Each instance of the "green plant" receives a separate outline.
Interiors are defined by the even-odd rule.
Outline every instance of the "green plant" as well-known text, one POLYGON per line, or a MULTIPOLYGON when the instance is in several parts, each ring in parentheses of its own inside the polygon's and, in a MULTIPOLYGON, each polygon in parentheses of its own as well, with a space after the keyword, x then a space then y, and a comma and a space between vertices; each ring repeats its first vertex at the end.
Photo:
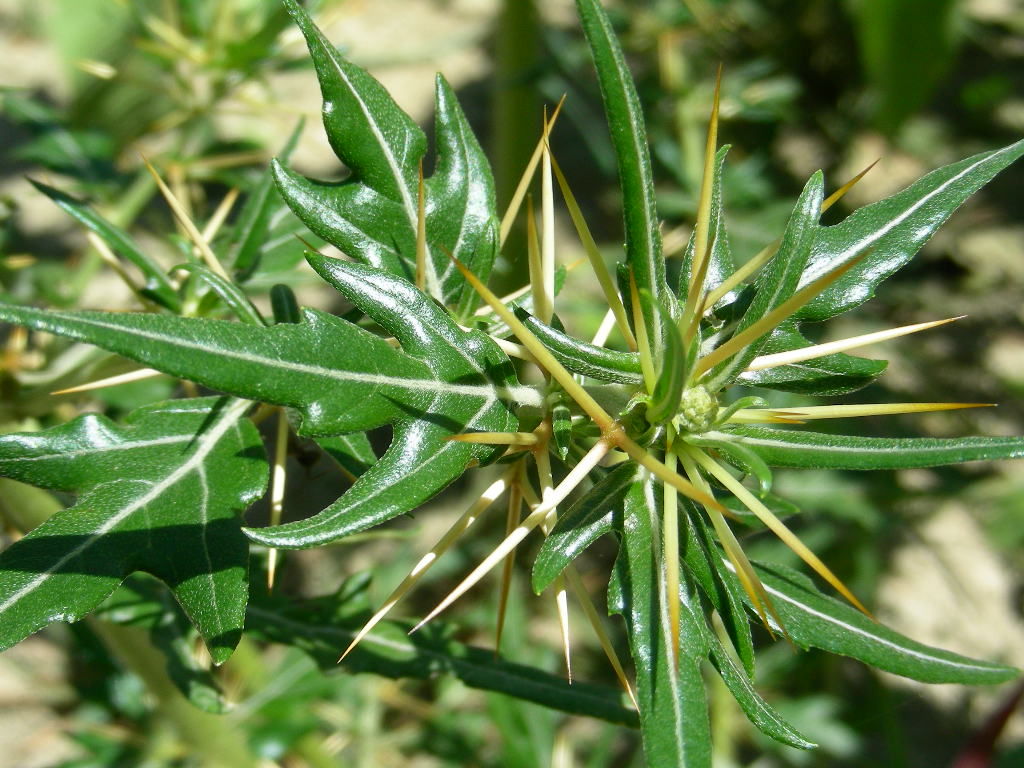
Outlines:
MULTIPOLYGON (((619 167, 625 220, 625 260, 608 272, 546 141, 553 117, 534 156, 542 171, 541 234, 528 237, 531 285, 517 300, 498 299, 485 285, 519 203, 499 223, 488 165, 447 83, 437 78, 436 168, 424 178, 425 137, 373 78, 340 56, 296 2, 285 0, 308 43, 324 94, 324 127, 351 176, 337 185, 311 181, 274 162, 276 188, 301 222, 352 260, 307 251, 306 261, 356 308, 343 317, 299 307, 284 285, 273 290, 273 318, 265 318, 243 290, 260 250, 235 250, 226 268, 193 225, 189 262, 168 274, 115 227, 57 189, 43 188, 144 276, 137 293, 152 311, 141 313, 49 311, 0 303, 0 319, 102 347, 153 369, 228 394, 160 402, 134 411, 123 427, 91 415, 43 431, 0 436, 0 474, 79 497, 75 507, 55 514, 0 555, 0 645, 8 647, 51 621, 78 619, 99 607, 110 617, 125 605, 152 616, 159 598, 128 575, 143 570, 167 583, 217 664, 227 661, 246 627, 257 636, 299 646, 325 662, 341 651, 349 668, 395 677, 450 671, 468 684, 625 724, 637 719, 615 693, 495 659, 429 627, 404 638, 402 622, 383 621, 392 607, 501 494, 508 493, 507 538, 413 630, 418 630, 499 564, 508 565, 516 546, 538 527, 547 535, 533 565, 534 590, 554 589, 568 663, 567 592, 575 593, 638 713, 646 759, 650 765, 709 765, 711 745, 703 669, 708 660, 754 725, 784 744, 812 746, 754 691, 752 621, 804 648, 815 646, 926 682, 995 683, 1011 678, 1016 670, 921 645, 875 623, 846 586, 781 521, 798 510, 771 492, 773 467, 885 470, 1024 455, 1024 438, 884 439, 817 433, 793 427, 807 420, 967 407, 954 403, 774 407, 741 387, 828 397, 852 392, 879 377, 886 363, 847 355, 845 351, 945 322, 926 323, 822 346, 806 341, 800 323, 823 321, 863 304, 880 282, 901 267, 965 199, 1024 152, 1024 141, 941 168, 899 193, 826 228, 819 216, 849 185, 826 200, 820 172, 808 181, 779 240, 738 267, 730 251, 722 207, 721 176, 727 148, 717 149, 717 112, 711 118, 694 234, 671 284, 661 248, 645 129, 632 81, 610 24, 596 0, 576 3, 596 66, 619 167), (248 541, 268 547, 271 582, 277 550, 325 545, 412 511, 476 465, 502 464, 501 475, 371 617, 362 582, 353 581, 325 600, 296 605, 250 589, 248 541), (308 519, 279 524, 281 480, 271 486, 271 526, 243 529, 239 515, 267 490, 268 467, 282 468, 290 421, 342 465, 355 481, 335 503, 308 519), (589 344, 567 334, 554 310, 558 285, 552 211, 557 180, 610 308, 603 338, 589 344), (583 550, 608 533, 620 546, 608 585, 608 609, 623 617, 636 672, 633 686, 572 562, 583 550), (790 568, 749 561, 727 520, 772 531, 855 607, 831 598, 790 568), (276 415, 274 450, 269 462, 250 412, 276 415), (391 447, 378 459, 365 432, 388 425, 394 430, 391 447), (527 363, 539 366, 544 382, 525 385, 527 363), (628 350, 604 348, 615 327, 628 350)), ((201 705, 217 707, 202 672, 178 669, 180 682, 201 705)), ((258 240, 267 215, 258 200, 239 223, 238 242, 258 240)))

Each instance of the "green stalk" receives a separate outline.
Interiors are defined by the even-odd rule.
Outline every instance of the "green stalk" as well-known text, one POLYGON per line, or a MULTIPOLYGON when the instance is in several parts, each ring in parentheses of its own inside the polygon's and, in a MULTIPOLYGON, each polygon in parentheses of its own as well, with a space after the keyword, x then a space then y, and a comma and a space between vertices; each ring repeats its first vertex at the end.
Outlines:
POLYGON ((180 693, 165 671, 165 658, 151 643, 146 632, 138 628, 106 623, 89 618, 90 627, 100 639, 113 657, 143 681, 156 701, 156 707, 161 718, 172 725, 186 746, 189 756, 201 764, 213 768, 258 768, 260 762, 249 750, 243 730, 234 728, 230 719, 198 710, 180 693))
MULTIPOLYGON (((540 113, 536 90, 533 86, 536 71, 540 64, 540 24, 534 0, 504 0, 495 31, 495 54, 492 111, 493 116, 492 159, 495 179, 498 210, 503 211, 511 200, 523 170, 528 164, 536 143, 540 113)), ((504 246, 504 266, 492 281, 500 293, 518 287, 526 280, 526 233, 522 223, 516 222, 504 246)))

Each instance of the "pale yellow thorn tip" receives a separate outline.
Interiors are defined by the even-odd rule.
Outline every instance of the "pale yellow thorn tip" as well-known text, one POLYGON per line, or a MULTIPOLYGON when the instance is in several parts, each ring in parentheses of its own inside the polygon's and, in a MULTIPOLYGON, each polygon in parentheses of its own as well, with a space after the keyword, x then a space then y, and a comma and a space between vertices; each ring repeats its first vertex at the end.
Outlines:
POLYGON ((804 361, 885 341, 943 325, 962 319, 967 316, 963 315, 944 319, 920 323, 894 328, 784 352, 756 357, 745 370, 749 372, 768 369, 774 367, 804 361))
POLYGON ((339 664, 392 609, 406 593, 412 589, 437 561, 479 518, 504 492, 514 470, 514 466, 484 491, 480 496, 417 563, 398 586, 391 593, 376 612, 357 633, 347 648, 338 659, 339 664))
POLYGON ((510 534, 458 585, 423 619, 410 630, 409 634, 414 633, 439 614, 471 588, 521 543, 533 529, 540 525, 547 517, 551 510, 556 508, 583 480, 608 452, 611 446, 608 441, 602 440, 595 444, 565 478, 531 514, 526 517, 514 531, 510 534))
POLYGON ((146 368, 127 373, 51 392, 50 395, 62 395, 89 391, 123 384, 143 380, 161 375, 162 371, 146 368))

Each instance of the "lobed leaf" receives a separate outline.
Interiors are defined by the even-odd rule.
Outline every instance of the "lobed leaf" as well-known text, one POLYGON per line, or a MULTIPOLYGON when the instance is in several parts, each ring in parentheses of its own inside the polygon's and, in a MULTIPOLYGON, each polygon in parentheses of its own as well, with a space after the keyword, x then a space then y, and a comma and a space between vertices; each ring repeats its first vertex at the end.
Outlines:
MULTIPOLYGON (((306 39, 321 87, 325 130, 336 155, 351 170, 351 176, 339 185, 306 180, 275 161, 273 168, 280 192, 297 216, 313 231, 351 257, 395 275, 411 279, 415 276, 419 170, 426 151, 426 138, 412 119, 398 107, 383 86, 364 70, 343 58, 295 0, 284 1, 306 39)), ((497 222, 493 181, 488 163, 448 83, 439 75, 436 84, 436 128, 438 160, 436 170, 425 186, 427 257, 425 278, 428 291, 440 301, 459 305, 460 317, 469 314, 477 301, 448 256, 452 254, 485 280, 497 253, 497 222)))
POLYGON ((0 436, 0 474, 49 489, 78 493, 78 505, 50 518, 0 554, 0 647, 6 649, 52 621, 76 621, 102 603, 128 574, 141 569, 165 581, 201 634, 216 664, 226 660, 240 636, 247 597, 248 547, 240 528, 239 514, 266 490, 267 471, 260 438, 252 424, 243 418, 250 404, 244 401, 208 398, 161 403, 134 411, 124 428, 92 414, 43 432, 0 436))
MULTIPOLYGON (((369 266, 308 254, 309 263, 324 278, 388 332, 429 371, 435 382, 426 400, 411 408, 397 399, 393 401, 405 412, 394 420, 394 437, 389 450, 336 502, 309 519, 246 532, 254 540, 274 547, 295 548, 325 543, 362 530, 414 509, 459 477, 471 461, 486 462, 497 458, 504 449, 449 440, 453 435, 468 431, 507 432, 518 429, 518 421, 504 400, 515 388, 515 376, 507 358, 483 332, 461 330, 443 309, 410 283, 369 266)), ((537 406, 540 397, 532 390, 519 388, 537 406)))
POLYGON ((703 619, 687 610, 681 610, 680 649, 674 650, 667 601, 679 596, 666 596, 663 565, 658 551, 660 507, 653 480, 648 477, 633 482, 627 490, 621 514, 615 522, 620 539, 620 551, 614 567, 614 583, 609 588, 609 608, 624 617, 636 670, 636 693, 639 706, 645 760, 654 768, 685 766, 691 768, 711 767, 711 738, 705 690, 699 667, 708 650, 704 633, 699 625, 703 619))
POLYGON ((818 297, 807 304, 795 315, 798 319, 823 320, 854 308, 873 296, 876 285, 907 263, 933 234, 962 203, 1001 171, 1024 154, 1024 139, 1003 148, 981 153, 929 173, 906 189, 886 199, 861 208, 837 225, 821 228, 800 283, 806 285, 857 255, 870 249, 870 253, 818 297))

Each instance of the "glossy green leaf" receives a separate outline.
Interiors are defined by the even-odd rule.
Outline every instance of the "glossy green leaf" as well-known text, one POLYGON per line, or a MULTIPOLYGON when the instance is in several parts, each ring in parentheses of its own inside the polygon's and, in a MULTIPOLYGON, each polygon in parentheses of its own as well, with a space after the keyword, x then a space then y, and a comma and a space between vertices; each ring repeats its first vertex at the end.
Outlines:
POLYGON ((197 262, 179 265, 175 268, 189 271, 204 281, 221 299, 239 321, 256 326, 263 326, 267 324, 263 317, 241 289, 202 263, 197 262))
POLYGON ((912 640, 872 620, 851 606, 819 592, 809 579, 781 565, 754 564, 790 639, 803 648, 816 647, 834 653, 853 657, 873 666, 908 678, 931 683, 993 684, 1012 679, 1020 672, 1007 666, 971 659, 958 654, 930 647, 912 640))
MULTIPOLYGON (((344 660, 343 667, 351 673, 368 672, 395 679, 432 679, 441 674, 451 675, 469 687, 506 694, 565 712, 599 718, 615 723, 636 726, 636 714, 622 705, 620 691, 579 681, 569 684, 563 677, 497 658, 493 650, 464 645, 449 638, 446 631, 429 627, 409 636, 409 624, 386 620, 376 626, 344 660)), ((297 603, 293 600, 265 599, 250 605, 246 630, 269 641, 295 646, 305 651, 326 671, 338 670, 338 651, 347 647, 371 612, 365 598, 360 599, 358 585, 345 584, 338 595, 297 603)))
POLYGON ((1001 149, 985 152, 933 171, 896 195, 859 209, 837 225, 821 228, 800 284, 805 285, 844 263, 857 254, 870 250, 864 259, 796 314, 798 319, 821 320, 832 317, 859 305, 871 297, 878 284, 908 262, 943 223, 966 199, 1024 153, 1024 139, 1001 149))
MULTIPOLYGON (((409 280, 415 275, 420 165, 426 152, 426 138, 415 122, 397 106, 385 89, 363 69, 342 58, 295 0, 285 0, 287 7, 304 34, 317 71, 324 100, 323 115, 326 132, 337 157, 351 170, 351 176, 339 185, 310 181, 275 163, 274 171, 280 192, 296 214, 310 229, 351 257, 409 280)), ((436 129, 438 158, 434 175, 425 183, 426 235, 428 250, 425 279, 428 292, 446 303, 456 304, 467 314, 477 300, 466 295, 469 288, 448 257, 452 254, 485 280, 497 251, 497 226, 493 181, 488 163, 445 79, 438 75, 436 86, 436 129)))
MULTIPOLYGON (((820 171, 814 174, 804 187, 791 215, 777 252, 755 282, 755 295, 739 322, 733 336, 752 326, 789 298, 796 291, 820 227, 818 223, 823 197, 823 176, 820 171)), ((760 352, 768 338, 767 333, 740 352, 721 362, 705 375, 707 384, 713 392, 735 379, 760 352)))
POLYGON ((181 302, 165 270, 146 253, 128 234, 101 216, 87 204, 55 188, 34 180, 30 180, 33 186, 48 197, 63 210, 98 236, 117 254, 138 268, 142 274, 145 282, 144 287, 147 297, 162 306, 173 311, 180 309, 181 302))
POLYGON ((316 443, 332 457, 336 462, 357 478, 377 462, 377 457, 366 434, 362 432, 341 435, 316 438, 316 443))
POLYGON ((659 305, 667 307, 668 293, 646 127, 636 88, 610 21, 598 0, 577 0, 577 10, 594 62, 619 171, 619 178, 623 201, 627 263, 632 270, 638 288, 649 290, 659 305))
POLYGON ((615 522, 621 546, 614 570, 615 585, 609 589, 609 608, 625 617, 636 673, 636 693, 640 711, 642 737, 646 764, 655 768, 711 768, 711 738, 706 699, 700 665, 708 650, 704 633, 698 625, 703 620, 684 608, 681 612, 680 644, 677 668, 672 649, 672 632, 666 599, 680 599, 665 595, 665 577, 660 555, 660 491, 649 478, 632 482, 626 493, 621 515, 615 522))
MULTIPOLYGON (((268 167, 254 188, 248 195, 224 247, 224 261, 231 266, 236 276, 244 282, 259 268, 272 227, 275 215, 285 207, 275 188, 273 171, 268 167)), ((279 159, 287 162, 303 130, 306 119, 302 118, 279 154, 279 159)))
POLYGON ((55 515, 0 554, 0 647, 6 648, 53 621, 76 621, 100 604, 129 573, 142 569, 165 581, 204 638, 215 662, 225 661, 240 636, 247 595, 247 545, 240 529, 239 513, 263 494, 268 477, 261 441, 253 425, 244 418, 249 402, 209 398, 162 403, 135 411, 124 428, 91 414, 40 433, 20 433, 0 437, 0 474, 46 488, 78 493, 78 505, 55 515))
MULTIPOLYGON (((877 379, 887 368, 888 361, 863 358, 840 353, 836 353, 800 362, 757 371, 744 372, 738 377, 737 383, 753 385, 781 391, 817 396, 832 396, 849 393, 862 388, 877 379)), ((812 344, 802 336, 794 321, 789 320, 774 329, 759 354, 764 355, 808 347, 812 344)))
POLYGON ((1024 456, 1024 437, 902 438, 879 438, 837 435, 804 431, 744 425, 733 428, 727 432, 709 433, 712 437, 737 441, 755 451, 771 466, 860 470, 874 470, 920 468, 973 461, 1018 458, 1024 456))
POLYGON ((569 564, 600 537, 612 531, 613 515, 621 509, 626 493, 636 480, 637 470, 635 466, 624 464, 615 468, 560 516, 556 526, 542 544, 534 561, 532 572, 532 587, 538 595, 549 586, 569 564))
POLYGON ((688 500, 681 500, 681 507, 686 510, 686 524, 681 545, 684 565, 719 615, 748 677, 753 678, 755 665, 753 639, 743 597, 744 592, 738 578, 722 565, 715 537, 706 520, 706 513, 698 509, 688 500))
POLYGON ((657 377, 648 408, 646 417, 653 424, 663 423, 678 412, 689 369, 689 356, 680 333, 668 313, 661 305, 653 303, 653 311, 660 316, 660 342, 657 348, 657 377))
POLYGON ((571 372, 591 377, 599 380, 631 384, 639 384, 643 381, 637 353, 621 352, 600 347, 579 340, 542 322, 517 305, 514 310, 518 318, 537 336, 559 361, 571 372))
POLYGON ((567 459, 572 440, 573 427, 571 410, 566 403, 558 403, 552 407, 551 412, 552 444, 555 452, 563 462, 567 459))
MULTIPOLYGON (((507 358, 484 333, 459 329, 446 312, 412 284, 369 266, 308 254, 308 259, 317 272, 388 332, 394 335, 407 353, 420 359, 437 383, 426 400, 410 407, 396 400, 406 416, 395 420, 392 447, 336 502, 311 518, 274 527, 246 531, 252 539, 271 546, 293 548, 321 544, 362 530, 414 509, 460 476, 471 461, 488 462, 502 454, 502 448, 451 441, 450 436, 465 431, 515 431, 518 421, 500 395, 513 389, 516 379, 507 358)), ((519 387, 533 405, 541 405, 536 391, 519 387)))

